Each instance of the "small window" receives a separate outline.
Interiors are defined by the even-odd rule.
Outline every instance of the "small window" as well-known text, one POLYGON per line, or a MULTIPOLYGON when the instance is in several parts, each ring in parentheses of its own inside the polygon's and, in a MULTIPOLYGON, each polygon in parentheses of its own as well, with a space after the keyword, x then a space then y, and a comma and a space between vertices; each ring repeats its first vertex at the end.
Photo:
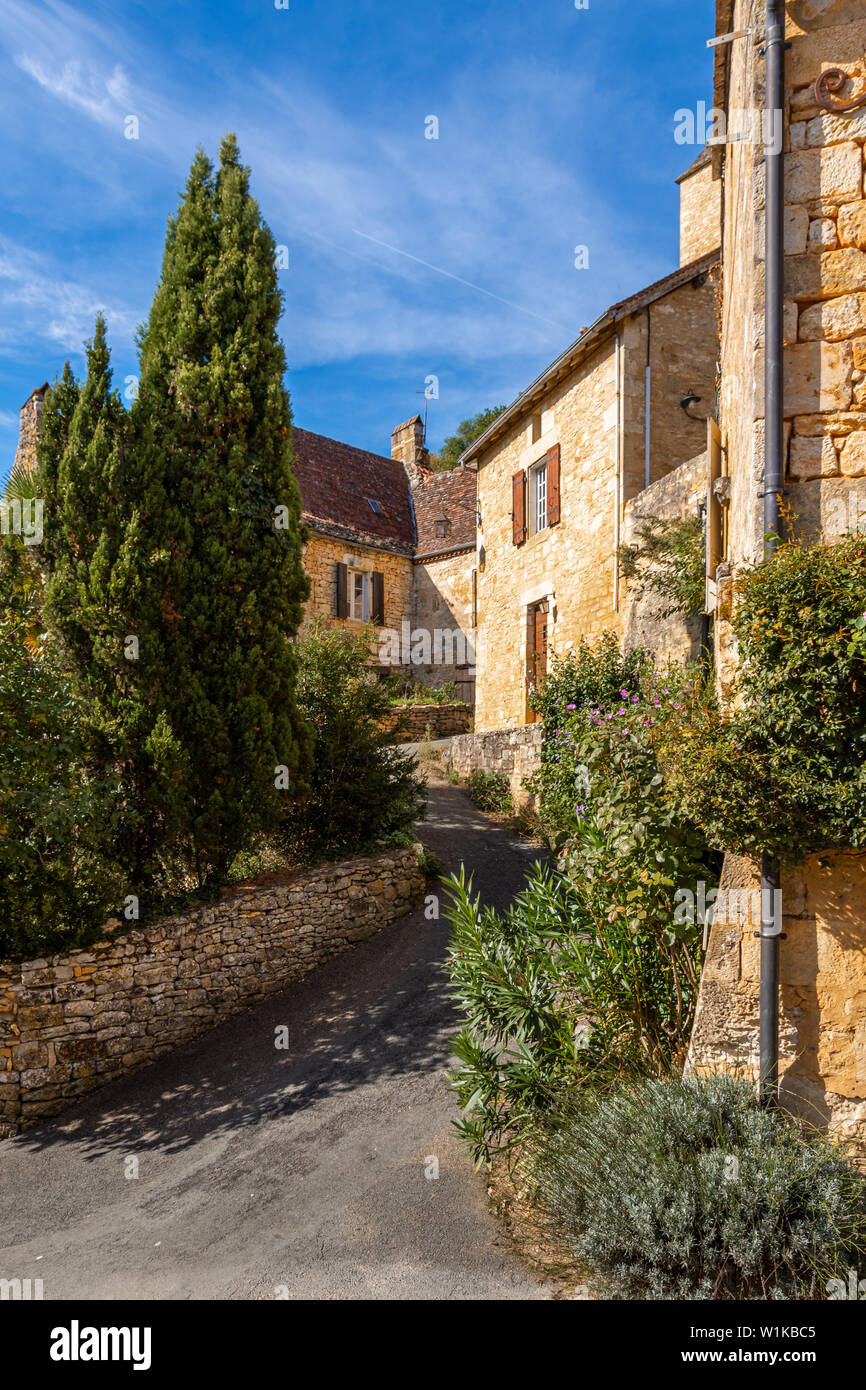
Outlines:
POLYGON ((384 516, 384 510, 381 505, 377 500, 368 497, 367 500, 373 512, 378 516, 384 516))
POLYGON ((348 593, 349 615, 352 620, 365 621, 368 613, 367 600, 368 588, 366 575, 359 571, 350 570, 348 576, 348 593))
POLYGON ((537 532, 547 528, 548 518, 547 465, 545 460, 530 471, 530 522, 532 531, 537 532))

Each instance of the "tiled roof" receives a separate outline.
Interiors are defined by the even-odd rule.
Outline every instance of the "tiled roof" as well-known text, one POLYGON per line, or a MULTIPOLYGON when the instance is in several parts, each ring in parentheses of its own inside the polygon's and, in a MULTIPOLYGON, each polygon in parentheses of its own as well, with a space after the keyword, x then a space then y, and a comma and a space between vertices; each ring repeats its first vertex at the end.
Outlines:
POLYGON ((415 539, 409 481, 402 463, 298 428, 293 428, 294 467, 301 493, 303 515, 309 521, 319 521, 358 532, 360 538, 380 539, 413 548, 415 539), (376 503, 380 511, 370 504, 376 503))
POLYGON ((416 554, 420 557, 433 553, 440 553, 476 543, 476 511, 477 475, 473 469, 458 469, 431 473, 412 490, 418 536, 416 554), (443 517, 449 523, 445 537, 436 534, 434 522, 443 517))

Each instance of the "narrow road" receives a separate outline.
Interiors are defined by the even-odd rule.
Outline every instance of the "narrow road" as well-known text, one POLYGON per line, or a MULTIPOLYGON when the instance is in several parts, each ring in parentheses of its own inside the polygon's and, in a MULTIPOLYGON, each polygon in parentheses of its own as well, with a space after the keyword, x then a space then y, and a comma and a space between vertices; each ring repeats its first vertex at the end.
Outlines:
MULTIPOLYGON (((0 1278, 42 1278, 45 1298, 224 1299, 545 1299, 552 1291, 511 1256, 506 1238, 487 1209, 484 1178, 473 1173, 449 1129, 456 1110, 446 1083, 450 1040, 457 1027, 443 966, 449 928, 418 911, 291 987, 129 1078, 113 1083, 58 1119, 0 1145, 0 1278), (291 1051, 274 1048, 275 1027, 289 1026, 291 1051), (439 1179, 425 1177, 431 1156, 438 1160, 439 1179)), ((535 852, 479 814, 460 791, 443 785, 431 787, 428 819, 419 834, 450 869, 465 859, 485 900, 503 908, 519 888, 535 852)))

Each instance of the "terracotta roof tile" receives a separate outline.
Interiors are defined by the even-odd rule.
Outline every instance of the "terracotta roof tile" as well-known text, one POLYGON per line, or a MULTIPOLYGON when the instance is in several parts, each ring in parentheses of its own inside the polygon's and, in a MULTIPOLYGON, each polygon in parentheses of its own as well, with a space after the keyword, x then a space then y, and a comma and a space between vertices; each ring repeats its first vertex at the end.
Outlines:
POLYGON ((451 471, 433 472, 412 490, 418 539, 416 552, 418 556, 451 550, 467 545, 474 545, 476 537, 477 476, 474 470, 457 468, 451 471), (447 536, 437 536, 434 522, 444 517, 448 523, 447 536))
POLYGON ((293 427, 294 466, 301 493, 303 512, 306 518, 348 528, 366 537, 383 539, 413 548, 415 537, 408 477, 400 461, 371 453, 311 432, 293 427), (370 505, 376 503, 380 511, 370 505))

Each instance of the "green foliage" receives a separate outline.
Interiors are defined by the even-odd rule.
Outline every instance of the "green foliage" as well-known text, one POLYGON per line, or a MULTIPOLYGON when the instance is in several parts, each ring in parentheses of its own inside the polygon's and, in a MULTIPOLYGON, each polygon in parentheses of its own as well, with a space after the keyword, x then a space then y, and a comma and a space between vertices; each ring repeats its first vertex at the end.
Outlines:
POLYGON ((572 760, 563 757, 561 731, 576 712, 591 708, 613 706, 624 689, 633 694, 638 692, 651 670, 650 657, 639 648, 622 654, 616 633, 607 630, 593 646, 582 639, 578 647, 562 657, 554 656, 543 685, 531 692, 530 703, 542 721, 543 735, 540 768, 527 782, 527 790, 540 798, 539 818, 552 840, 562 830, 576 828, 575 768, 572 760))
POLYGON ((309 729, 312 742, 312 758, 307 787, 292 806, 286 828, 287 843, 294 857, 311 860, 361 853, 402 836, 424 812, 425 784, 416 774, 413 760, 391 745, 379 724, 390 708, 388 693, 369 668, 370 634, 357 636, 316 623, 298 646, 298 705, 309 729))
POLYGON ((108 774, 94 773, 88 765, 79 705, 66 681, 54 668, 49 650, 43 647, 34 655, 26 605, 0 582, 0 817, 0 957, 31 957, 80 945, 97 934, 111 907, 119 906, 123 884, 116 866, 106 856, 101 844, 119 806, 117 787, 108 774))
POLYGON ((504 775, 497 773, 489 773, 477 768, 467 778, 466 787, 470 797, 477 807, 483 811, 498 814, 509 814, 514 808, 508 780, 504 775))
POLYGON ((393 705, 419 705, 430 704, 443 705, 457 702, 459 698, 456 685, 449 683, 434 687, 428 686, 408 675, 393 673, 382 682, 393 705))
POLYGON ((462 454, 507 407, 499 405, 481 411, 473 417, 463 420, 459 425, 456 433, 446 438, 440 451, 430 460, 437 471, 447 471, 456 467, 462 454))
POLYGON ((639 596, 649 591, 658 595, 664 603, 660 615, 665 618, 681 614, 689 616, 703 612, 705 603, 705 525, 702 517, 667 519, 651 516, 643 519, 639 528, 639 543, 637 547, 623 546, 619 554, 624 577, 636 581, 636 591, 639 596))
POLYGON ((748 570, 738 581, 732 625, 740 656, 739 699, 730 713, 720 711, 713 700, 707 698, 688 720, 674 721, 660 731, 659 750, 669 795, 681 814, 700 826, 712 846, 739 852, 767 851, 788 862, 797 862, 810 853, 834 847, 861 847, 866 841, 866 539, 855 535, 835 545, 782 544, 773 557, 748 570))
POLYGON ((559 1228, 565 1231, 576 1254, 608 1279, 608 1296, 647 1299, 768 1299, 825 1298, 830 1278, 847 1279, 849 1267, 858 1268, 866 1254, 866 1190, 863 1179, 830 1142, 781 1113, 760 1108, 751 1086, 720 1075, 703 1080, 642 1081, 595 1102, 581 1097, 566 1107, 552 1131, 537 1147, 533 1167, 543 1202, 559 1228))

